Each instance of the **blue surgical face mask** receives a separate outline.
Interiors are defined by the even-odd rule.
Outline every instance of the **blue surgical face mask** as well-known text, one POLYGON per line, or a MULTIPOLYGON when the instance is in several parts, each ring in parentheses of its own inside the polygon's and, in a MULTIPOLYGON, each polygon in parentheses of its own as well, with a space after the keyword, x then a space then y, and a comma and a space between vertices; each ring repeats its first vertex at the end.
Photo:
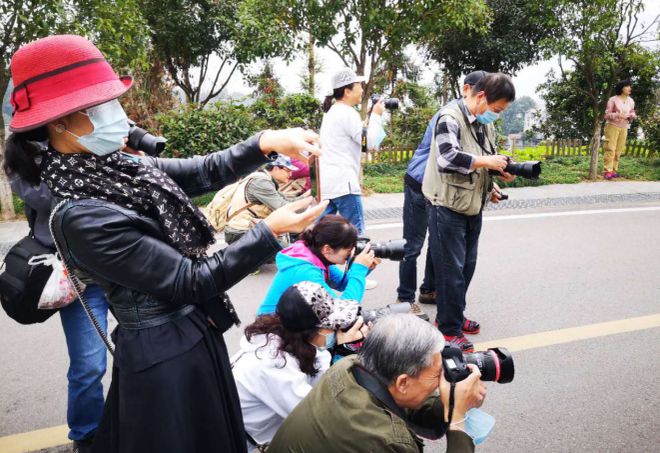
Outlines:
POLYGON ((77 137, 77 141, 92 153, 98 156, 105 156, 120 149, 124 144, 124 138, 128 136, 129 130, 128 119, 124 111, 117 99, 89 108, 84 112, 79 112, 88 116, 95 129, 88 135, 78 136, 70 132, 68 132, 77 137))
POLYGON ((317 346, 317 350, 322 351, 328 350, 335 346, 336 342, 336 332, 332 332, 327 334, 320 334, 324 336, 325 340, 325 345, 321 347, 317 346))
POLYGON ((493 122, 499 118, 499 114, 494 112, 490 110, 486 110, 483 114, 480 114, 476 115, 476 118, 480 123, 485 125, 493 122))
POLYGON ((464 424, 466 433, 471 436, 476 446, 484 442, 491 432, 495 424, 495 418, 477 408, 473 408, 466 412, 464 424))

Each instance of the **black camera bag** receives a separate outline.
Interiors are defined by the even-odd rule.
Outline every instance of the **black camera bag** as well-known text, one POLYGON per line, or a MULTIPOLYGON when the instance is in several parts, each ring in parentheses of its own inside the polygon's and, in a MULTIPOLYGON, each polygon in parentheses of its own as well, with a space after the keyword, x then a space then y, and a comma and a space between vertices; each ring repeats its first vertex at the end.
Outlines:
POLYGON ((31 324, 44 322, 59 310, 57 309, 38 309, 38 302, 45 286, 53 270, 51 266, 39 265, 29 265, 28 261, 34 256, 54 253, 53 249, 44 246, 29 234, 11 247, 4 260, 4 269, 0 276, 0 301, 3 308, 10 317, 21 324, 31 324))

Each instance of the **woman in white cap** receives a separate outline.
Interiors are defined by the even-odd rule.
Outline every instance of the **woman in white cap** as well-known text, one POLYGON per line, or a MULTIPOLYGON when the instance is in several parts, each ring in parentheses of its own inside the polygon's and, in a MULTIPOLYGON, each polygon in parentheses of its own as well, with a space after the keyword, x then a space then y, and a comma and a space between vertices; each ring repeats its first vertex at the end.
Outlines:
POLYGON ((339 349, 347 343, 360 342, 369 331, 359 315, 359 305, 356 301, 333 298, 320 284, 304 281, 289 287, 282 295, 277 305, 276 313, 260 316, 245 329, 245 335, 241 340, 241 349, 232 359, 232 367, 238 390, 248 442, 249 450, 269 442, 285 418, 306 395, 330 366, 333 352, 344 355, 339 349))

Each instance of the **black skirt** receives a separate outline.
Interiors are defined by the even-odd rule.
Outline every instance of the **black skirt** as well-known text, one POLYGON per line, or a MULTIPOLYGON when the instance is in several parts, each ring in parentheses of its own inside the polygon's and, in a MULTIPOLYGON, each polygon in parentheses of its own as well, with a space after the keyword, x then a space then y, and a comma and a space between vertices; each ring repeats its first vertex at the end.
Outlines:
POLYGON ((96 433, 93 448, 93 453, 196 452, 243 452, 247 450, 239 399, 233 378, 225 343, 220 332, 209 325, 198 310, 181 319, 158 327, 135 331, 118 328, 113 335, 117 347, 111 385, 107 397, 102 420, 96 433))

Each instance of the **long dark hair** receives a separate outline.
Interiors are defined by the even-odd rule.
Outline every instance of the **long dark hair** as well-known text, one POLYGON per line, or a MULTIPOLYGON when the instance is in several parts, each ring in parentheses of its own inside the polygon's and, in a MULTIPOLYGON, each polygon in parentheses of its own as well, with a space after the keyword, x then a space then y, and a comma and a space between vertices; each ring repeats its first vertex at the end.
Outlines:
POLYGON ((343 98, 345 93, 344 90, 347 89, 352 89, 355 83, 358 82, 354 82, 339 88, 334 89, 332 94, 325 97, 322 106, 323 113, 327 113, 335 100, 339 100, 343 98))
POLYGON ((40 169, 35 160, 41 153, 41 147, 37 142, 48 140, 48 134, 47 127, 44 126, 30 131, 18 133, 11 133, 6 141, 3 168, 8 175, 17 176, 36 187, 40 182, 40 169))
POLYGON ((301 238, 307 247, 319 258, 326 264, 329 264, 321 252, 322 246, 327 245, 333 249, 344 248, 352 248, 356 245, 358 234, 357 229, 345 218, 339 215, 326 215, 316 224, 312 227, 307 229, 302 233, 301 238))
MULTIPOLYGON (((286 352, 295 357, 302 372, 312 377, 316 376, 320 370, 315 365, 316 351, 316 347, 310 343, 318 332, 317 328, 312 329, 300 332, 295 332, 285 329, 278 314, 259 315, 254 322, 246 327, 245 332, 246 338, 250 341, 253 336, 263 334, 267 336, 266 344, 256 350, 263 348, 271 341, 269 334, 277 335, 280 339, 280 343, 278 347, 278 352, 286 352)), ((286 358, 280 354, 280 355, 286 363, 286 358)))

